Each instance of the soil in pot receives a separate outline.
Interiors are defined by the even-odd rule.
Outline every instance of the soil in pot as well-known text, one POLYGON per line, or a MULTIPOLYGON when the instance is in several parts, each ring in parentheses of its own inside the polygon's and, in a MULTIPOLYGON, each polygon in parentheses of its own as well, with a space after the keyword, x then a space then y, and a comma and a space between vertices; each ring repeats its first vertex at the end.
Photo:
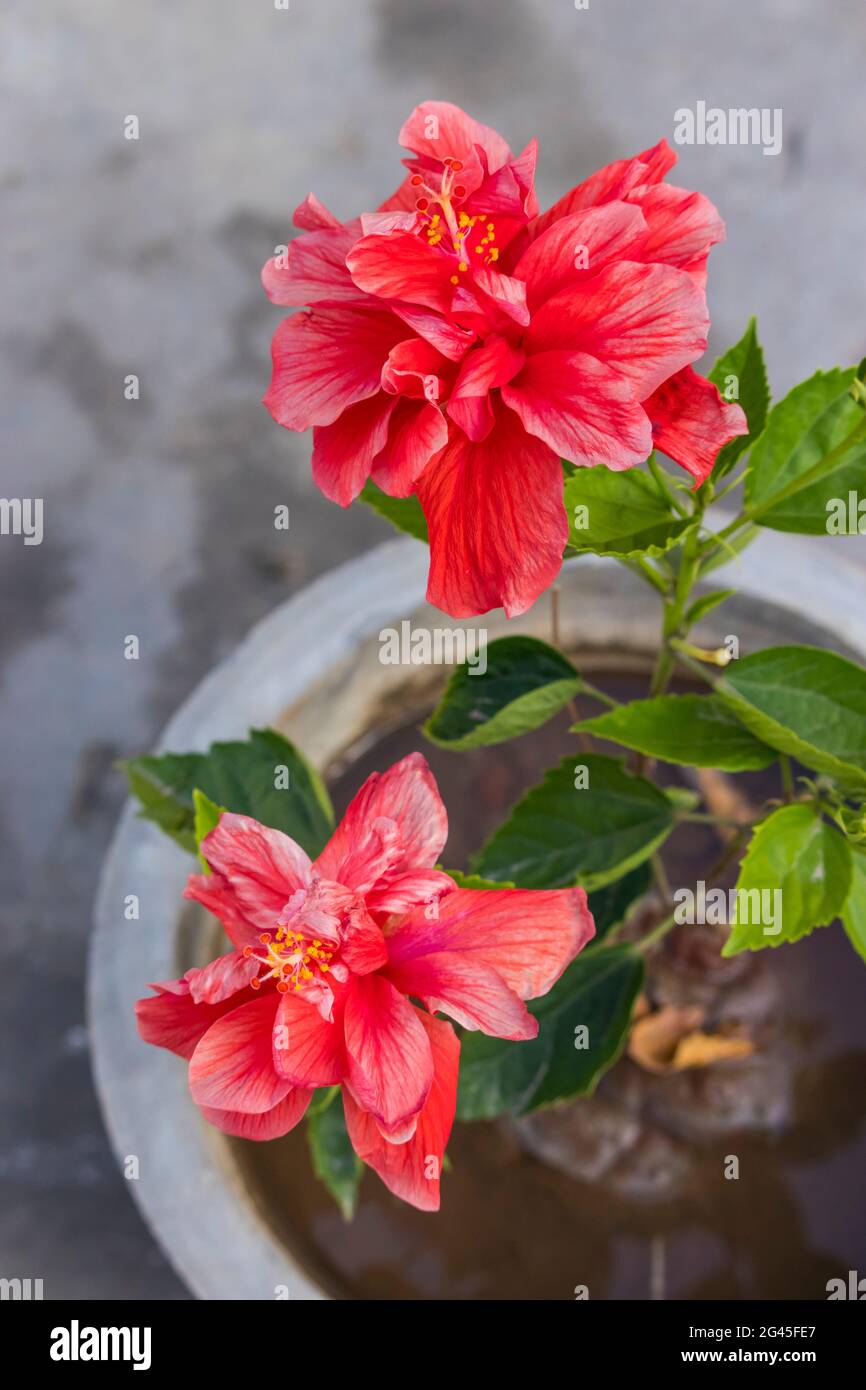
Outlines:
MULTIPOLYGON (((866 1268, 866 1088, 866 1029, 861 968, 838 924, 790 947, 721 963, 711 928, 680 928, 654 956, 647 986, 653 1005, 702 1002, 712 1011, 743 1020, 758 1045, 753 1057, 673 1073, 651 1074, 626 1056, 603 1078, 596 1095, 524 1119, 456 1125, 449 1146, 450 1170, 443 1182, 442 1211, 421 1214, 391 1197, 372 1173, 365 1175, 356 1220, 347 1225, 311 1170, 303 1128, 269 1145, 228 1141, 251 1195, 269 1226, 331 1295, 361 1299, 571 1299, 585 1285, 591 1298, 825 1298, 827 1280, 866 1268), (739 1178, 725 1177, 731 1155, 739 1160, 739 1178)), ((450 830, 445 862, 462 868, 511 805, 571 744, 565 715, 513 744, 453 755, 425 743, 413 719, 368 745, 330 784, 338 814, 369 772, 423 746, 448 806, 450 830)), ((688 886, 704 876, 721 848, 711 828, 693 824, 676 831, 664 853, 671 884, 688 886)), ((622 700, 644 693, 645 677, 601 671, 589 678, 622 700)), ((777 790, 770 773, 736 779, 756 805, 777 790)))

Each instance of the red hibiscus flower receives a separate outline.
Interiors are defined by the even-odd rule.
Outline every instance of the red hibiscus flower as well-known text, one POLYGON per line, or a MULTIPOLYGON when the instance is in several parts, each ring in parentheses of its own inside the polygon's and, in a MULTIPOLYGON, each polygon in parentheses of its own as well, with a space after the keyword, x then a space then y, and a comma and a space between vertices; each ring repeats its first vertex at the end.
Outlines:
POLYGON ((293 431, 314 427, 313 470, 316 483, 331 500, 347 507, 369 478, 393 497, 416 494, 427 517, 431 550, 428 600, 457 618, 503 606, 509 616, 525 611, 557 575, 567 537, 560 459, 623 470, 643 462, 656 444, 702 483, 723 443, 747 430, 744 413, 689 367, 706 350, 708 319, 704 290, 708 252, 724 235, 723 222, 707 198, 661 182, 676 159, 665 141, 632 159, 609 164, 539 215, 534 190, 535 142, 516 158, 499 135, 448 103, 427 102, 416 108, 400 132, 400 143, 413 152, 405 181, 378 211, 343 224, 311 195, 295 212, 295 223, 306 232, 262 271, 265 288, 274 303, 309 307, 283 321, 273 339, 273 378, 264 402, 276 420, 293 431))
POLYGON ((463 890, 434 866, 447 837, 447 814, 424 756, 412 753, 385 773, 369 777, 315 863, 292 839, 245 816, 225 813, 201 846, 212 873, 191 876, 185 893, 219 917, 235 949, 201 969, 190 969, 182 979, 152 986, 156 994, 137 1003, 140 1036, 188 1059, 190 1092, 208 1121, 229 1133, 260 1141, 284 1135, 301 1119, 316 1087, 341 1085, 348 1133, 358 1154, 398 1196, 424 1210, 438 1209, 441 1163, 455 1113, 459 1044, 455 1030, 434 1014, 445 1013, 464 1027, 508 1039, 531 1039, 539 1026, 522 1001, 545 994, 596 930, 582 890, 463 890))

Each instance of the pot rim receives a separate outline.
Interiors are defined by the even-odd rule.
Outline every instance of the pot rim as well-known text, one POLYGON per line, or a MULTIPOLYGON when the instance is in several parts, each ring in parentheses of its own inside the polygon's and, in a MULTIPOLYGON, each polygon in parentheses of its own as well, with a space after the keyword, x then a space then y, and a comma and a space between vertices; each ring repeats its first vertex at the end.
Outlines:
MULTIPOLYGON (((196 1297, 218 1299, 320 1299, 329 1297, 271 1231, 232 1164, 224 1138, 202 1121, 188 1094, 185 1071, 171 1054, 140 1044, 131 1007, 147 982, 176 974, 176 943, 190 858, 153 825, 138 818, 131 802, 126 802, 102 869, 89 952, 87 1010, 96 1090, 112 1145, 121 1163, 135 1154, 139 1177, 131 1182, 134 1199, 174 1268, 196 1297), (124 921, 123 902, 131 892, 140 897, 140 921, 124 921), (214 1252, 232 1251, 229 1276, 214 1252)), ((408 537, 391 540, 324 574, 257 623, 231 654, 206 676, 166 724, 157 749, 204 750, 214 740, 244 737, 249 729, 275 723, 275 714, 301 700, 326 672, 345 663, 381 628, 423 608, 428 566, 427 547, 408 537), (291 660, 287 659, 286 632, 291 640, 291 660)), ((765 531, 747 552, 713 575, 738 573, 738 600, 783 609, 866 660, 866 605, 850 603, 865 581, 852 551, 838 546, 833 559, 816 564, 815 539, 765 531)), ((623 574, 614 561, 590 555, 567 561, 563 573, 623 574)), ((434 625, 465 626, 429 608, 434 625)), ((506 625, 514 633, 534 624, 530 614, 506 625)), ((504 630, 504 620, 490 617, 468 621, 504 630)))

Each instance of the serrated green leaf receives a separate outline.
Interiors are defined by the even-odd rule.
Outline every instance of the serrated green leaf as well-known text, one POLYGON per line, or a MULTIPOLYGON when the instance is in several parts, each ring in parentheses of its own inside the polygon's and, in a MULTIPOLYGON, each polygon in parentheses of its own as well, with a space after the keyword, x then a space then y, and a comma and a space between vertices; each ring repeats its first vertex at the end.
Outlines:
POLYGON ((812 534, 828 534, 828 504, 839 498, 847 504, 849 491, 862 492, 866 474, 866 432, 858 444, 829 460, 825 471, 817 465, 834 452, 858 425, 865 425, 862 411, 848 394, 857 369, 822 371, 797 386, 771 411, 763 436, 753 450, 745 490, 745 510, 760 526, 782 531, 812 534), (784 497, 774 504, 773 499, 784 492, 784 497))
POLYGON ((466 1034, 462 1041, 457 1113, 460 1119, 490 1118, 504 1112, 521 1113, 565 1098, 591 1093, 603 1073, 615 1062, 623 1047, 635 999, 642 985, 644 969, 641 957, 628 946, 615 946, 579 955, 545 997, 530 1002, 528 1008, 540 1022, 537 1038, 524 1042, 510 1042, 476 1033, 466 1034))
POLYGON ((327 791, 318 773, 289 741, 274 730, 252 730, 247 742, 214 743, 206 753, 147 755, 122 762, 131 790, 141 804, 141 816, 153 821, 192 854, 196 852, 194 791, 197 787, 213 804, 249 816, 290 835, 313 857, 321 851, 333 828, 333 812, 327 791), (277 786, 277 768, 287 768, 289 787, 277 786))
POLYGON ((381 491, 372 481, 367 481, 359 496, 359 500, 364 502, 401 532, 408 534, 425 543, 430 543, 426 519, 417 497, 413 495, 406 498, 394 498, 381 491))
POLYGON ((676 544, 697 524, 694 519, 676 516, 663 500, 652 477, 635 469, 619 473, 599 464, 591 468, 583 468, 565 482, 564 499, 569 521, 569 546, 574 550, 621 557, 656 556, 664 554, 676 544), (586 517, 575 509, 587 508, 586 517))
POLYGON ((423 727, 424 734, 437 745, 454 751, 500 743, 519 736, 542 725, 560 710, 580 689, 580 679, 573 665, 553 647, 538 639, 527 636, 514 636, 495 640, 486 646, 486 669, 483 674, 465 664, 455 670, 437 707, 423 727))
POLYGON ((866 854, 854 848, 851 852, 852 874, 850 889, 841 914, 845 930, 856 952, 866 962, 866 854))
POLYGON ((840 912, 846 900, 851 882, 851 854, 847 842, 834 826, 823 819, 814 804, 794 804, 775 810, 755 831, 741 866, 736 888, 737 897, 730 935, 721 953, 727 957, 745 950, 757 950, 797 941, 817 927, 828 925, 840 912))
POLYGON ((752 654, 732 663, 715 686, 716 693, 756 738, 801 762, 805 767, 838 778, 843 784, 863 788, 866 783, 866 670, 832 652, 805 646, 780 646, 752 654))
POLYGON ((649 781, 626 772, 620 760, 597 754, 575 753, 547 772, 542 782, 525 794, 473 861, 473 871, 497 880, 510 880, 524 887, 554 888, 579 883, 590 890, 614 881, 648 858, 668 836, 674 824, 674 808, 666 796, 649 781))
POLYGON ((630 702, 578 723, 572 728, 618 743, 627 748, 675 764, 731 771, 755 770, 767 767, 777 756, 776 752, 753 736, 722 702, 709 695, 685 694, 664 696, 630 702))
POLYGON ((354 1150, 347 1132, 342 1104, 331 1103, 312 1113, 308 1110, 307 1133, 314 1172, 326 1186, 338 1205, 346 1221, 351 1220, 356 1210, 359 1186, 364 1166, 354 1150))
POLYGON ((770 397, 762 349, 758 339, 755 317, 750 320, 742 339, 719 357, 709 374, 709 378, 718 388, 724 399, 737 401, 745 412, 749 428, 749 434, 734 438, 720 450, 712 471, 712 479, 715 483, 730 472, 737 461, 762 433, 766 421, 770 397), (731 377, 737 379, 737 395, 731 395, 728 390, 731 377))

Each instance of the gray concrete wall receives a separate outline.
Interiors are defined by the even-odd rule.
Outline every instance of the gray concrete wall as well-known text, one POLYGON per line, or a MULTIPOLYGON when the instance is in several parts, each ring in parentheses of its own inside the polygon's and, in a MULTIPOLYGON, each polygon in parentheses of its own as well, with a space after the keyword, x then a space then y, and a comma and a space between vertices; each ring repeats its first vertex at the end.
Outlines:
POLYGON ((82 997, 83 964, 98 866, 123 795, 113 758, 149 747, 170 711, 257 618, 321 571, 377 542, 385 527, 357 509, 344 515, 316 494, 308 477, 309 440, 279 430, 258 403, 268 380, 269 340, 279 316, 258 287, 259 265, 288 234, 290 210, 311 187, 342 216, 374 206, 398 180, 397 128, 414 103, 432 95, 454 100, 502 131, 517 149, 534 133, 541 139, 540 195, 545 202, 600 164, 672 135, 675 109, 696 104, 783 108, 784 149, 775 159, 752 147, 685 148, 675 180, 710 194, 728 221, 729 241, 712 256, 713 350, 725 347, 757 312, 777 392, 817 367, 857 360, 866 350, 863 275, 866 13, 860 0, 590 0, 586 12, 563 0, 291 0, 288 13, 263 0, 6 0, 0 22, 3 276, 0 495, 44 497, 46 535, 40 547, 0 537, 1 894, 0 1274, 44 1278, 46 1297, 182 1297, 183 1291, 140 1223, 107 1147, 90 1085, 82 997), (293 509, 290 535, 273 531, 273 507, 283 501, 293 509), (123 378, 138 373, 142 399, 124 401, 123 378), (139 635, 141 660, 123 660, 123 638, 139 635), (140 140, 123 139, 125 115, 139 116, 140 140))

